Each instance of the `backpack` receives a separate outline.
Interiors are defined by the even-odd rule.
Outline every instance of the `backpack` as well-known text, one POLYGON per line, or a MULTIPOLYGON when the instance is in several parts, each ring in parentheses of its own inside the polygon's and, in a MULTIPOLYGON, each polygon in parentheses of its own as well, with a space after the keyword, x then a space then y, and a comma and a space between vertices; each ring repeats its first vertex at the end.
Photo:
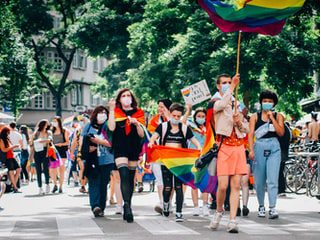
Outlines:
POLYGON ((91 124, 90 124, 87 130, 85 135, 83 137, 81 148, 81 159, 86 160, 89 158, 90 152, 90 135, 89 137, 88 133, 91 127, 91 124))
MULTIPOLYGON (((162 135, 160 141, 161 145, 165 145, 166 141, 166 139, 171 129, 171 124, 168 123, 170 122, 165 122, 161 124, 162 128, 162 135)), ((187 125, 180 123, 179 124, 179 131, 182 131, 184 139, 182 146, 183 148, 187 148, 187 138, 186 140, 187 130, 188 129, 187 125)))

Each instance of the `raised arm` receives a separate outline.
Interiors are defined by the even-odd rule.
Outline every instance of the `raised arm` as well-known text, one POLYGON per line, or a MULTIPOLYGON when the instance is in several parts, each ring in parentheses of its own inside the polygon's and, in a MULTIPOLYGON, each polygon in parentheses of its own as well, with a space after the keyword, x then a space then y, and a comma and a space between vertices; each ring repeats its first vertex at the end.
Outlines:
POLYGON ((109 112, 108 123, 108 127, 110 131, 114 131, 116 127, 116 125, 114 113, 116 103, 114 99, 112 98, 109 102, 109 112))

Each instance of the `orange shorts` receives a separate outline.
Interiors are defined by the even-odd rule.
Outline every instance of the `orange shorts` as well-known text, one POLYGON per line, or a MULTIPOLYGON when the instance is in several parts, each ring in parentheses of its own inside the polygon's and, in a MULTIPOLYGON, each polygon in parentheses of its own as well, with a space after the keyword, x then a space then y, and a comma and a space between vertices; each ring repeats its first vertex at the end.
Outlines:
POLYGON ((242 175, 246 175, 247 171, 246 158, 244 145, 236 146, 231 146, 224 144, 223 143, 219 151, 217 161, 217 176, 225 176, 242 175))

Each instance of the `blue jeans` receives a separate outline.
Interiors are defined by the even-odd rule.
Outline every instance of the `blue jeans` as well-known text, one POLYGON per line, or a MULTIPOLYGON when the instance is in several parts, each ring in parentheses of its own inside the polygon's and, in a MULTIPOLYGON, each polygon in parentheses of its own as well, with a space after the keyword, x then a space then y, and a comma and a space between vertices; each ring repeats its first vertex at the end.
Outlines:
POLYGON ((267 185, 268 194, 269 202, 269 207, 271 208, 276 206, 277 197, 278 193, 278 185, 279 171, 281 159, 281 153, 280 146, 279 142, 277 138, 262 138, 257 140, 254 145, 254 149, 255 159, 253 167, 254 178, 258 201, 260 206, 264 206, 265 190, 266 183, 267 185))
POLYGON ((88 176, 89 191, 89 195, 90 205, 92 210, 96 207, 100 207, 103 212, 106 206, 107 188, 110 178, 110 174, 113 169, 113 164, 109 164, 107 165, 99 165, 95 175, 93 177, 91 174, 89 178, 88 176))

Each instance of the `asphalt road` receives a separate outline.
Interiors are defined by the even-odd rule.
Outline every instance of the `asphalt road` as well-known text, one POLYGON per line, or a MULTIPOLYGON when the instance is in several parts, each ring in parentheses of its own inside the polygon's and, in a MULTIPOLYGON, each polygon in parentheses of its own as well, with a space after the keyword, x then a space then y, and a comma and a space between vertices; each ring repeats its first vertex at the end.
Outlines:
POLYGON ((3 196, 0 200, 0 206, 5 209, 0 211, 0 239, 126 239, 135 240, 146 239, 169 240, 181 239, 185 240, 204 239, 274 239, 282 240, 289 239, 320 239, 320 201, 314 198, 310 198, 305 196, 289 195, 285 198, 279 199, 278 204, 278 209, 280 216, 278 220, 261 219, 257 217, 257 201, 255 196, 251 195, 249 203, 250 213, 248 217, 239 217, 240 234, 230 234, 226 232, 227 213, 224 217, 219 230, 214 232, 208 229, 210 217, 192 217, 192 204, 190 191, 187 192, 185 200, 187 206, 182 210, 186 221, 178 224, 174 220, 174 214, 168 219, 156 214, 152 209, 157 202, 157 193, 144 192, 140 194, 135 193, 133 203, 133 209, 135 217, 134 223, 130 224, 123 221, 121 216, 114 214, 115 206, 108 206, 105 218, 95 219, 91 213, 87 195, 78 193, 78 188, 67 186, 63 194, 51 194, 44 196, 38 196, 36 182, 22 188, 23 193, 17 194, 10 193, 3 196))

